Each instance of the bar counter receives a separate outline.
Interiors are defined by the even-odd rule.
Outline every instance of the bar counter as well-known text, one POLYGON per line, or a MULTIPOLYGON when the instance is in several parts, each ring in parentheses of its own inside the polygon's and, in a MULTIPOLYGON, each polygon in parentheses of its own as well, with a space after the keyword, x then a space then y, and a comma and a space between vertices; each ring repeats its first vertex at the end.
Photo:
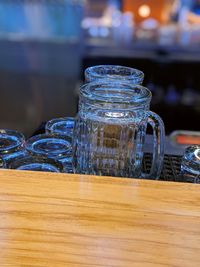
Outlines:
POLYGON ((164 267, 196 267, 200 265, 200 185, 131 179, 48 173, 0 170, 0 266, 23 267, 63 267, 67 266, 74 267, 164 267))

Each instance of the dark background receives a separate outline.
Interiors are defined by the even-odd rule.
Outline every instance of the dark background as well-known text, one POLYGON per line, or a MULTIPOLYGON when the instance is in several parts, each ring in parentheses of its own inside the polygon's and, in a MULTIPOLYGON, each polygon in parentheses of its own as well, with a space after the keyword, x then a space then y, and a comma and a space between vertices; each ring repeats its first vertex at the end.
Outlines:
MULTIPOLYGON (((183 130, 200 131, 200 43, 191 44, 165 43, 160 44, 157 39, 145 40, 139 40, 135 37, 128 43, 113 41, 112 36, 91 36, 86 29, 81 26, 84 18, 101 18, 105 8, 114 3, 123 12, 125 1, 99 1, 95 0, 83 2, 79 1, 31 1, 11 0, 9 1, 0 1, 0 128, 16 129, 23 132, 26 136, 30 136, 43 122, 56 117, 75 116, 77 112, 78 95, 79 87, 84 81, 84 71, 86 67, 101 64, 111 64, 122 65, 140 69, 145 73, 144 85, 150 89, 153 95, 151 109, 160 115, 164 119, 167 135, 176 130, 183 130)), ((174 0, 166 0, 166 3, 170 3, 174 0)), ((150 1, 153 10, 154 1, 150 1)), ((141 0, 141 4, 146 2, 141 0)))

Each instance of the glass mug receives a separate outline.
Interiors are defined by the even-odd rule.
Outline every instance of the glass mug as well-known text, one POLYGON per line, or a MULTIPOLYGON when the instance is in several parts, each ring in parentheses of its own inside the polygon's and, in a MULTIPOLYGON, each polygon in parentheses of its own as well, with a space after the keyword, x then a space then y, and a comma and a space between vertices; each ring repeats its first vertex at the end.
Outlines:
POLYGON ((158 178, 161 172, 164 154, 164 136, 165 134, 164 125, 160 117, 149 110, 151 98, 151 92, 146 88, 139 85, 133 85, 125 83, 105 81, 100 82, 94 82, 83 85, 80 92, 80 109, 76 119, 74 133, 73 147, 74 163, 74 170, 76 173, 111 176, 136 177, 154 179, 158 178), (149 174, 142 173, 142 169, 143 151, 147 125, 149 123, 153 129, 154 138, 153 149, 153 158, 151 170, 149 174))
POLYGON ((105 79, 112 81, 116 81, 117 80, 123 82, 134 84, 142 84, 144 79, 144 73, 140 70, 128 67, 115 65, 100 65, 96 66, 88 67, 85 71, 85 79, 87 83, 100 80, 105 79))

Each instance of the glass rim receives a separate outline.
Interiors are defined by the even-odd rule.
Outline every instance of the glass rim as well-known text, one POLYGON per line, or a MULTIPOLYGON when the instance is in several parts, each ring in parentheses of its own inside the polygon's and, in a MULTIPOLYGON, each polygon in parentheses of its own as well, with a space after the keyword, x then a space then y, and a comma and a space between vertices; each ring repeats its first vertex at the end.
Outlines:
MULTIPOLYGON (((140 70, 133 68, 125 66, 117 65, 95 65, 97 66, 93 66, 86 68, 85 73, 85 75, 86 77, 91 76, 94 78, 102 78, 102 74, 98 73, 97 70, 101 68, 106 68, 104 69, 110 70, 114 68, 119 71, 124 69, 125 70, 130 74, 124 75, 123 76, 124 79, 129 80, 140 79, 142 82, 144 78, 144 73, 140 70)), ((112 76, 111 74, 109 77, 111 80, 112 78, 112 76)), ((116 79, 116 75, 114 78, 112 79, 116 79)), ((106 76, 105 78, 107 78, 106 76)))
POLYGON ((23 141, 25 141, 25 136, 20 132, 16 130, 4 129, 0 129, 0 134, 5 134, 6 135, 7 134, 9 136, 14 136, 22 140, 23 141))
POLYGON ((8 139, 13 137, 17 139, 16 142, 13 140, 14 143, 6 147, 1 147, 0 150, 0 154, 2 155, 11 153, 11 152, 16 150, 19 149, 24 146, 25 142, 25 136, 20 132, 16 130, 4 129, 0 129, 0 140, 4 134, 5 137, 4 140, 7 138, 8 139))
MULTIPOLYGON (((47 156, 49 152, 47 152, 39 150, 37 151, 34 149, 32 147, 34 143, 40 140, 50 139, 54 139, 63 140, 68 143, 69 143, 69 145, 65 152, 66 153, 62 153, 63 155, 69 153, 71 151, 71 147, 70 143, 71 141, 71 137, 63 134, 47 133, 43 133, 45 134, 39 134, 31 137, 26 141, 25 145, 25 149, 32 155, 36 155, 36 153, 41 156, 47 156)), ((56 152, 54 155, 49 156, 49 158, 53 156, 57 157, 56 156, 56 152)))
POLYGON ((96 102, 97 103, 119 104, 137 104, 150 103, 152 96, 152 95, 151 91, 147 88, 143 86, 139 85, 134 85, 124 82, 120 81, 120 82, 104 80, 99 83, 99 81, 96 81, 85 84, 81 86, 80 95, 85 98, 94 101, 94 106, 96 102), (121 94, 129 93, 129 96, 125 97, 123 97, 123 95, 120 97, 111 96, 110 94, 95 94, 95 89, 99 89, 98 88, 102 89, 105 88, 105 89, 108 93, 112 93, 112 91, 116 93, 123 93, 121 94), (135 92, 138 91, 138 93, 135 92))
MULTIPOLYGON (((54 118, 46 122, 45 129, 46 130, 51 131, 49 132, 53 131, 52 127, 57 123, 62 122, 63 122, 63 123, 67 121, 72 121, 73 123, 74 119, 73 117, 60 117, 58 118, 54 118)), ((53 133, 62 134, 59 132, 51 132, 53 133)), ((66 135, 66 133, 62 133, 65 135, 66 135)))

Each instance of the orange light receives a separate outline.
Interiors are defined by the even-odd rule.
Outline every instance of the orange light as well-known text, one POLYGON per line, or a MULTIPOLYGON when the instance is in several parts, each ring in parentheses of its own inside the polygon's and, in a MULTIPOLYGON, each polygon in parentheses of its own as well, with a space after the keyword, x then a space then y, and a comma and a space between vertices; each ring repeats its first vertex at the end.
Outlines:
POLYGON ((149 5, 141 5, 138 10, 138 14, 142 17, 144 18, 148 17, 151 13, 151 9, 149 5))

